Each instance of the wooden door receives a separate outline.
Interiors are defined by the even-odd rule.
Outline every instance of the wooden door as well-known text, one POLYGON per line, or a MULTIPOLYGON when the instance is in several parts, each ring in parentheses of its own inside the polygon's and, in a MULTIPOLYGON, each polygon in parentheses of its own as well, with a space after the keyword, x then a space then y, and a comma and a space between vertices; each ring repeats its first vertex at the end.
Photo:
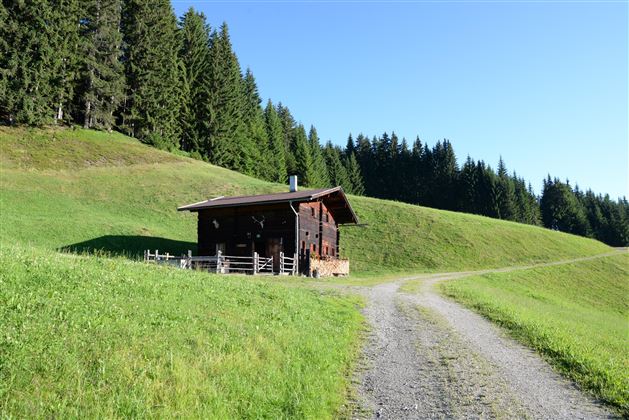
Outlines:
POLYGON ((280 238, 268 238, 266 244, 266 257, 273 257, 273 272, 279 272, 280 266, 280 254, 283 250, 282 242, 280 238))

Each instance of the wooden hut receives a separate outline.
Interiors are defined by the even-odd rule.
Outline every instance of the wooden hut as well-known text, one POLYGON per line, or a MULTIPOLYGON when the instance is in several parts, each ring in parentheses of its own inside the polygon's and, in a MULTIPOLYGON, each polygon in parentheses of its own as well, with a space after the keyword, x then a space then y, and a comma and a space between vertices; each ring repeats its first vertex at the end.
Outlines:
POLYGON ((296 257, 294 271, 304 274, 334 275, 349 274, 349 261, 339 259, 340 249, 340 238, 339 225, 358 223, 358 219, 341 187, 298 191, 296 177, 291 177, 291 187, 289 192, 248 196, 219 197, 200 202, 179 207, 178 211, 189 211, 198 213, 198 254, 207 256, 222 255, 241 257, 256 255, 262 258, 273 258, 273 272, 284 272, 283 267, 284 262, 296 257))

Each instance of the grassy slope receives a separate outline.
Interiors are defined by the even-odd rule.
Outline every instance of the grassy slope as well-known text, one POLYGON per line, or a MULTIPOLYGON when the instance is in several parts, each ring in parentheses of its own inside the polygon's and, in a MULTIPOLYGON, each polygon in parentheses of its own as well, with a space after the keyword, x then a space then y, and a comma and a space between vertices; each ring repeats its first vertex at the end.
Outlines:
MULTIPOLYGON (((147 248, 178 252, 195 247, 196 223, 195 215, 176 213, 176 206, 218 195, 244 194, 286 190, 285 186, 267 183, 197 161, 146 147, 121 135, 79 130, 29 130, 0 128, 0 324, 0 412, 21 416, 65 416, 87 413, 96 416, 128 416, 132 415, 181 416, 207 415, 331 417, 342 403, 347 370, 353 360, 361 319, 351 300, 230 277, 226 279, 153 267, 118 259, 68 256, 51 252, 61 248, 100 248, 115 254, 138 254, 147 248)), ((608 252, 606 245, 590 240, 529 226, 362 197, 350 197, 366 228, 344 228, 341 242, 354 270, 366 275, 382 273, 453 270, 521 264, 608 252)))
POLYGON ((209 282, 207 274, 141 264, 122 259, 83 257, 24 247, 2 246, 0 252, 0 417, 31 418, 103 417, 292 418, 332 418, 344 402, 348 376, 362 324, 355 300, 255 280, 214 276, 209 282))
POLYGON ((519 339, 546 355, 561 370, 605 400, 629 414, 629 354, 627 350, 629 331, 628 323, 629 311, 629 254, 620 255, 563 265, 470 277, 442 284, 445 293, 476 310, 508 329, 519 339))
MULTIPOLYGON (((145 248, 156 248, 177 252, 193 247, 196 240, 196 220, 194 215, 177 213, 176 206, 219 195, 244 194, 286 190, 285 186, 264 182, 227 170, 144 146, 122 135, 80 130, 45 131, 0 128, 1 165, 0 179, 1 241, 28 243, 54 249, 70 246, 102 248, 114 252, 140 253, 145 248)), ((472 269, 547 261, 605 252, 609 247, 596 241, 534 227, 477 216, 431 209, 395 202, 359 197, 349 197, 361 220, 369 224, 366 228, 346 227, 342 233, 342 252, 351 259, 353 271, 364 274, 472 269)))

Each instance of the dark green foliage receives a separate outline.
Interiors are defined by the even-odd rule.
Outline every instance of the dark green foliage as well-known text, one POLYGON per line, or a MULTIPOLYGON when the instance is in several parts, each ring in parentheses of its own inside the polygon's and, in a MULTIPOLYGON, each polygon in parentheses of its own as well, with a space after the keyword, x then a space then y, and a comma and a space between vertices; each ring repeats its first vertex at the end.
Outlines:
POLYGON ((349 186, 347 192, 351 194, 358 195, 363 195, 365 190, 362 176, 358 162, 356 159, 355 153, 351 152, 345 159, 345 166, 349 182, 349 186))
POLYGON ((576 186, 573 190, 568 183, 563 183, 556 179, 552 180, 549 176, 544 182, 544 188, 540 203, 542 218, 545 226, 549 228, 591 237, 614 246, 627 246, 629 242, 629 205, 624 197, 615 202, 611 200, 609 196, 595 195, 590 189, 584 194, 576 186))
POLYGON ((588 222, 585 213, 585 209, 576 197, 569 184, 561 182, 557 179, 551 181, 550 176, 544 183, 543 193, 540 202, 541 213, 544 226, 553 229, 585 236, 589 230, 588 222))
POLYGON ((210 94, 209 78, 210 52, 210 29, 203 14, 197 12, 190 8, 181 19, 180 25, 181 41, 180 57, 183 67, 183 90, 180 121, 182 125, 181 148, 186 151, 195 151, 207 155, 208 146, 210 111, 210 94))
POLYGON ((124 69, 121 60, 122 52, 121 48, 122 36, 120 29, 122 6, 121 0, 92 0, 83 3, 83 11, 86 15, 81 21, 81 49, 82 53, 81 72, 81 83, 78 96, 79 102, 78 107, 85 128, 100 128, 110 131, 115 124, 115 118, 114 113, 123 99, 125 86, 124 69))
POLYGON ((313 175, 310 185, 314 187, 325 187, 330 186, 330 181, 327 167, 317 132, 314 126, 311 126, 308 137, 308 141, 311 152, 313 169, 313 175))
POLYGON ((209 158, 212 163, 249 174, 253 174, 255 163, 253 157, 255 152, 253 143, 247 135, 247 129, 244 118, 244 86, 240 66, 232 48, 227 26, 224 22, 219 32, 213 33, 210 64, 210 78, 211 104, 209 158))
POLYGON ((80 5, 78 0, 68 0, 60 2, 45 0, 13 1, 4 2, 0 14, 0 93, 0 118, 9 123, 39 125, 66 120, 69 103, 72 101, 77 76, 79 55, 76 48, 79 41, 79 15, 80 5))
POLYGON ((178 148, 181 125, 179 119, 182 96, 182 67, 178 56, 180 43, 177 34, 177 22, 169 1, 165 0, 128 0, 125 4, 123 15, 123 30, 126 49, 125 54, 126 60, 127 96, 124 106, 122 123, 125 131, 147 143, 169 149, 178 148))
POLYGON ((275 108, 269 99, 264 112, 265 124, 268 140, 268 158, 270 170, 267 180, 282 183, 286 182, 288 174, 287 173, 285 154, 284 135, 281 122, 275 108))
POLYGON ((352 186, 347 171, 341 160, 341 152, 340 148, 334 146, 328 141, 323 151, 327 166, 331 185, 336 186, 340 186, 347 191, 352 191, 352 186))
POLYGON ((296 123, 288 108, 283 106, 281 102, 277 105, 277 113, 281 123, 285 152, 285 158, 287 170, 289 174, 294 174, 298 172, 295 154, 295 131, 296 123))
POLYGON ((293 173, 298 175, 300 184, 312 187, 317 185, 313 184, 317 181, 312 154, 312 150, 308 141, 304 126, 300 125, 294 129, 294 152, 296 167, 296 171, 293 173))
POLYGON ((253 174, 260 178, 267 179, 268 175, 272 168, 273 158, 268 147, 268 137, 265 125, 265 121, 260 98, 254 76, 250 69, 247 69, 243 81, 244 96, 243 117, 246 130, 246 140, 251 143, 251 152, 249 159, 253 168, 253 174))

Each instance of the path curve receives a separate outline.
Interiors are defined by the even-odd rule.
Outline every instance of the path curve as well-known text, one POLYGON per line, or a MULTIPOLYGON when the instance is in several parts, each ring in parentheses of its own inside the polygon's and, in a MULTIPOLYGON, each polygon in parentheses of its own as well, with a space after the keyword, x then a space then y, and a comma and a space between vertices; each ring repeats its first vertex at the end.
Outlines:
POLYGON ((366 296, 367 302, 364 313, 371 327, 371 332, 363 352, 364 368, 357 379, 360 409, 354 413, 354 417, 395 418, 470 418, 524 417, 544 419, 595 419, 616 417, 606 407, 583 393, 569 380, 559 375, 537 353, 518 343, 485 318, 436 293, 433 286, 439 282, 480 274, 512 271, 539 267, 565 264, 616 255, 623 250, 609 253, 549 263, 476 271, 431 274, 404 278, 369 288, 351 288, 366 296), (419 294, 406 294, 398 290, 408 280, 422 279, 422 285, 419 294))

